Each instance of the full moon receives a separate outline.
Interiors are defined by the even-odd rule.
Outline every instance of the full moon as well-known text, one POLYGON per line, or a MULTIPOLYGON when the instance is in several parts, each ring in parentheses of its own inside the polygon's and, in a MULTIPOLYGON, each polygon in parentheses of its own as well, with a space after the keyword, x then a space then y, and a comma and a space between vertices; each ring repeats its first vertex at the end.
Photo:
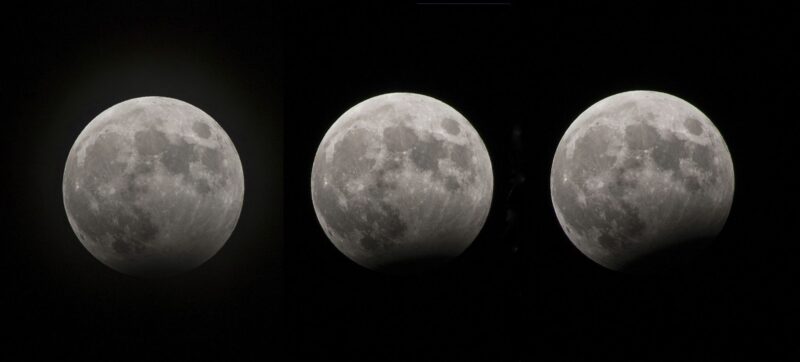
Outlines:
POLYGON ((730 153, 718 130, 704 114, 686 101, 668 94, 650 91, 632 91, 614 95, 597 102, 585 111, 571 124, 559 144, 553 161, 550 180, 552 200, 558 220, 569 239, 587 257, 608 269, 633 272, 658 270, 684 262, 693 256, 721 231, 730 211, 734 190, 734 174, 730 153))
POLYGON ((460 255, 475 239, 486 220, 492 199, 493 177, 489 155, 478 133, 462 115, 445 103, 424 95, 409 93, 390 93, 367 99, 348 110, 332 125, 320 144, 314 160, 311 183, 312 198, 317 217, 324 231, 336 248, 356 263, 371 270, 400 274, 428 269, 460 255))
POLYGON ((92 255, 106 265, 125 274, 144 277, 158 277, 172 275, 190 270, 205 262, 218 252, 230 236, 238 220, 243 201, 244 181, 240 159, 228 135, 210 116, 194 106, 179 100, 165 97, 142 97, 128 100, 112 106, 93 119, 78 136, 67 158, 62 185, 65 209, 71 226, 81 242, 92 255))

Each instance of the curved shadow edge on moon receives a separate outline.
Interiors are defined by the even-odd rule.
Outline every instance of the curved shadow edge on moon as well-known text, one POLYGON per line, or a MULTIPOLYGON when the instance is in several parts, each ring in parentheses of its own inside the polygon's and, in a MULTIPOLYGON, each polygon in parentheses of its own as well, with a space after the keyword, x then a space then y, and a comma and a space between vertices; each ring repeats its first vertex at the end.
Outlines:
POLYGON ((168 276, 194 269, 216 254, 233 232, 241 210, 244 191, 244 178, 238 154, 227 134, 209 115, 187 103, 167 97, 141 97, 119 103, 103 112, 90 122, 78 137, 67 158, 62 185, 65 209, 71 226, 81 242, 92 255, 111 268, 129 275, 145 277, 168 276))
POLYGON ((555 154, 551 171, 551 196, 556 215, 569 239, 587 257, 608 269, 633 272, 662 270, 689 260, 707 245, 723 228, 732 204, 734 185, 733 165, 729 151, 718 130, 702 112, 682 99, 664 93, 648 91, 632 91, 611 96, 591 106, 574 121, 564 135, 555 154))
POLYGON ((353 261, 366 268, 387 273, 402 274, 431 269, 461 254, 477 236, 488 215, 493 189, 493 176, 488 153, 476 131, 462 115, 447 105, 433 98, 413 93, 391 93, 374 97, 360 103, 343 114, 327 132, 316 154, 312 171, 311 187, 313 204, 321 226, 336 248, 353 261))

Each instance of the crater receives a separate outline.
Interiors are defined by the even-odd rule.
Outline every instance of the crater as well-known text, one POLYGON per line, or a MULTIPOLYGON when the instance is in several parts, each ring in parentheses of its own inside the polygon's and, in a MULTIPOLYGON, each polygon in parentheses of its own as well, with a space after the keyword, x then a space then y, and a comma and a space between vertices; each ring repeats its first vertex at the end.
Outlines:
POLYGON ((448 133, 452 135, 456 135, 460 132, 460 128, 458 122, 450 118, 444 118, 442 121, 442 126, 448 133))
POLYGON ((702 134, 703 130, 702 125, 697 119, 692 118, 688 118, 684 120, 684 125, 690 133, 694 135, 698 135, 702 134))
POLYGON ((209 138, 211 134, 210 129, 208 125, 201 121, 195 121, 192 126, 192 130, 199 136, 203 138, 209 138))

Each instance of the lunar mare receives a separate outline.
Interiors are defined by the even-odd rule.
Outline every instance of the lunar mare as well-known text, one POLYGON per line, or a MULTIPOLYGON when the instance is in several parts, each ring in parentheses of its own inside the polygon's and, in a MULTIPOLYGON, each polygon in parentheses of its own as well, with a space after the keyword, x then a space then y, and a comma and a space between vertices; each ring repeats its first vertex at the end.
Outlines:
POLYGON ((235 148, 227 134, 210 116, 194 106, 176 99, 161 97, 143 97, 124 101, 109 108, 92 120, 79 135, 68 156, 62 184, 65 208, 71 227, 87 250, 104 264, 125 274, 147 277, 169 276, 195 268, 216 254, 229 238, 237 222, 243 202, 244 184, 242 166, 235 148))
POLYGON ((558 145, 551 171, 551 196, 557 217, 569 239, 586 256, 606 268, 623 271, 657 270, 690 258, 721 231, 731 208, 734 189, 734 176, 731 156, 719 131, 703 113, 686 101, 668 94, 649 91, 632 91, 611 96, 592 105, 571 124, 558 145))
POLYGON ((493 177, 489 155, 477 132, 463 116, 446 104, 433 98, 413 93, 391 93, 370 98, 349 109, 331 127, 321 142, 313 164, 311 186, 313 204, 321 226, 336 248, 352 260, 369 269, 394 273, 414 272, 432 267, 461 254, 477 236, 487 217, 492 199, 493 177))

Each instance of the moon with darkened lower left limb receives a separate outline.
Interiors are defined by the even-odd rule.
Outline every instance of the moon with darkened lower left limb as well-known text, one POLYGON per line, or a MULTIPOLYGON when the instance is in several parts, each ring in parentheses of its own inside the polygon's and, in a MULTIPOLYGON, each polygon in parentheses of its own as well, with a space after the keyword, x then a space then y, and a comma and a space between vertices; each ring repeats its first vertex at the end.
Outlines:
POLYGON ((427 96, 411 93, 390 93, 367 99, 348 110, 332 125, 319 146, 312 169, 311 186, 313 204, 319 221, 325 233, 339 251, 361 266, 378 271, 399 274, 420 271, 434 267, 461 254, 477 236, 487 217, 492 199, 493 181, 492 168, 488 153, 478 133, 462 115, 445 103, 427 96))
POLYGON ((731 208, 734 189, 734 176, 731 155, 719 131, 702 112, 684 100, 668 94, 650 91, 633 91, 614 95, 597 102, 580 115, 569 127, 558 146, 552 165, 550 182, 552 201, 557 217, 569 239, 586 257, 607 268, 620 271, 655 271, 684 262, 696 254, 721 231, 731 208))
POLYGON ((108 108, 89 123, 77 138, 67 158, 62 185, 65 209, 71 226, 81 242, 92 255, 106 265, 120 272, 134 276, 151 277, 168 276, 194 269, 215 255, 229 238, 238 220, 243 201, 244 185, 242 166, 237 152, 225 131, 205 112, 180 100, 163 97, 143 97, 125 101, 108 108))

